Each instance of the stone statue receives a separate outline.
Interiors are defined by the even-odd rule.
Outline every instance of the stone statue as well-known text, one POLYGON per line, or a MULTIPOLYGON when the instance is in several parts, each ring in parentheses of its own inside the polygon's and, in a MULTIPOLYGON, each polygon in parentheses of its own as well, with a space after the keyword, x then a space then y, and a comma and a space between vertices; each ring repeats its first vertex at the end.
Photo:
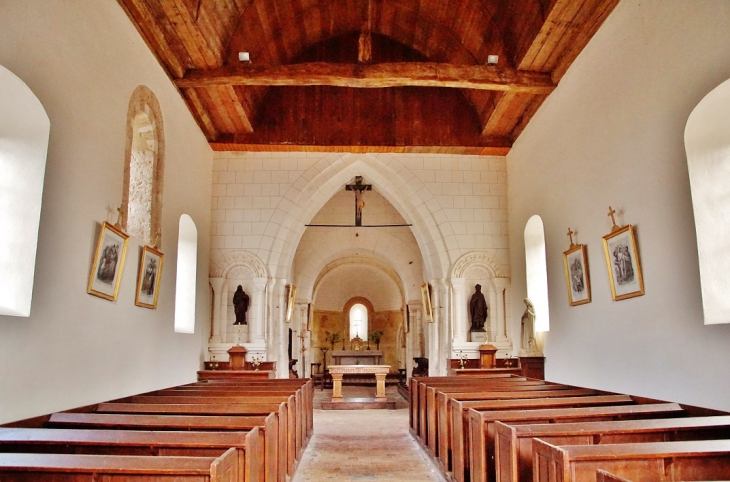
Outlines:
POLYGON ((477 284, 475 287, 476 291, 472 296, 470 302, 470 311, 472 322, 471 331, 484 331, 484 325, 488 316, 488 307, 484 296, 481 290, 481 285, 477 284))
POLYGON ((236 320, 233 325, 247 325, 246 315, 249 305, 249 297, 243 290, 241 285, 238 285, 236 292, 234 293, 233 300, 234 312, 236 316, 236 320))
POLYGON ((526 308, 521 319, 521 348, 523 352, 529 354, 534 353, 537 351, 534 338, 534 330, 535 312, 534 307, 530 300, 527 297, 524 301, 526 308))

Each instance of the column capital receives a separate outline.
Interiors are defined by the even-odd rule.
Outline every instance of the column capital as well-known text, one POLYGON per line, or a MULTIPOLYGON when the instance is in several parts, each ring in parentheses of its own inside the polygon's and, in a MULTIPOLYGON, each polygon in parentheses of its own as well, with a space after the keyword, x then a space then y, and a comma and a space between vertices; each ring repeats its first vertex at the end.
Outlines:
POLYGON ((213 288, 214 292, 218 293, 221 289, 225 281, 225 278, 219 277, 212 277, 208 279, 210 283, 213 288))
POLYGON ((510 278, 502 277, 494 277, 496 278, 492 278, 492 283, 495 290, 500 291, 505 289, 508 285, 510 281, 510 278))
POLYGON ((466 281, 468 281, 464 278, 451 278, 451 285, 455 292, 459 292, 460 293, 465 292, 466 286, 466 281))
POLYGON ((260 278, 256 277, 258 278, 253 278, 254 287, 257 292, 263 292, 265 289, 267 285, 268 279, 266 278, 260 278))

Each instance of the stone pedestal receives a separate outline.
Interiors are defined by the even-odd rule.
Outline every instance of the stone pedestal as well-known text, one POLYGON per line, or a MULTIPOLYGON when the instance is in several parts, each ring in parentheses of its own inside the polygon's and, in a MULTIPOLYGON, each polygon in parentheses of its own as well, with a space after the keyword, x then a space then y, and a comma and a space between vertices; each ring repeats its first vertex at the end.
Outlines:
POLYGON ((480 368, 496 368, 496 353, 498 349, 494 345, 485 344, 484 345, 480 345, 478 350, 480 355, 480 368))
POLYGON ((245 357, 248 351, 245 347, 241 346, 235 346, 228 350, 229 358, 229 370, 245 370, 245 357))
POLYGON ((471 342, 476 342, 481 344, 485 344, 488 340, 486 331, 482 330, 473 330, 471 331, 470 332, 471 342))

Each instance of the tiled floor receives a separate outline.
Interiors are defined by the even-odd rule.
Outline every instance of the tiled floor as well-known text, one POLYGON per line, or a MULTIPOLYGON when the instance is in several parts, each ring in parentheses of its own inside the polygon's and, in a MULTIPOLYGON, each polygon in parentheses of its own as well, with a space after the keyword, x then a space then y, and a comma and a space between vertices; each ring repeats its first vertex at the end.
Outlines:
MULTIPOLYGON (((371 410, 329 411, 314 409, 314 434, 300 461, 299 466, 291 482, 334 481, 384 481, 423 482, 428 481, 441 482, 445 480, 409 434, 408 425, 408 412, 405 407, 394 410, 371 410)), ((367 397, 375 387, 344 387, 345 397, 367 397)), ((332 395, 330 390, 320 391, 316 390, 314 407, 318 406, 317 401, 332 395)), ((389 399, 403 401, 394 388, 388 387, 386 393, 389 399)))

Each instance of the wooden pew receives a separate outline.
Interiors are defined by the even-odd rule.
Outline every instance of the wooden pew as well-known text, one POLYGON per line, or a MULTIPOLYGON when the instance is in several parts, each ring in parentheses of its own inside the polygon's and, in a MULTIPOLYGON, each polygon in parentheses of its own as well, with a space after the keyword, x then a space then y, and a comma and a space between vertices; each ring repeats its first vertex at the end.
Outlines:
POLYGON ((236 448, 238 455, 238 481, 249 482, 262 482, 264 471, 264 453, 257 426, 248 432, 150 432, 103 430, 81 430, 14 428, 0 428, 0 453, 43 453, 66 454, 110 455, 201 457, 219 457, 232 447, 236 448))
POLYGON ((286 440, 282 440, 279 434, 278 421, 281 417, 273 413, 266 416, 201 416, 155 415, 105 414, 91 413, 53 413, 45 423, 46 427, 54 428, 97 429, 176 431, 184 430, 197 431, 248 431, 258 426, 263 432, 264 445, 265 481, 270 482, 285 482, 287 471, 286 440))
POLYGON ((450 437, 442 437, 445 441, 446 458, 443 460, 447 460, 450 452, 451 467, 454 477, 460 477, 456 480, 463 481, 467 474, 469 447, 469 418, 468 411, 470 407, 465 404, 483 402, 495 400, 522 400, 544 398, 560 398, 595 395, 596 391, 588 389, 566 390, 557 389, 555 390, 507 392, 484 392, 478 394, 479 400, 461 400, 461 398, 473 398, 476 394, 451 394, 453 398, 447 397, 447 401, 450 406, 450 417, 445 420, 451 420, 450 426, 445 427, 444 431, 450 433, 450 437))
MULTIPOLYGON (((519 424, 532 423, 548 423, 617 420, 678 417, 686 414, 684 410, 678 403, 648 403, 646 404, 594 407, 562 408, 527 410, 506 410, 484 411, 469 410, 469 464, 471 477, 470 482, 483 482, 487 480, 487 464, 489 460, 494 460, 495 438, 495 423, 499 421, 509 424, 510 422, 519 424)), ((489 472, 495 472, 493 466, 489 472)))
POLYGON ((730 439, 730 416, 709 416, 707 417, 690 417, 663 419, 632 420, 604 422, 510 425, 500 422, 495 423, 495 459, 497 482, 532 481, 532 440, 537 438, 554 445, 578 445, 632 443, 713 439, 730 439))
POLYGON ((597 482, 634 482, 632 481, 612 474, 606 471, 600 469, 596 471, 596 478, 597 482))
POLYGON ((601 469, 616 475, 639 481, 660 481, 664 482, 730 479, 730 440, 716 440, 611 444, 572 446, 554 446, 536 438, 533 442, 534 452, 533 472, 535 482, 579 482, 595 479, 597 470, 601 469))
POLYGON ((12 482, 87 481, 119 482, 132 480, 136 482, 150 481, 158 482, 163 480, 188 481, 233 482, 237 480, 238 458, 236 449, 232 448, 219 457, 167 457, 88 455, 68 454, 30 454, 0 453, 0 479, 6 482, 12 482))

